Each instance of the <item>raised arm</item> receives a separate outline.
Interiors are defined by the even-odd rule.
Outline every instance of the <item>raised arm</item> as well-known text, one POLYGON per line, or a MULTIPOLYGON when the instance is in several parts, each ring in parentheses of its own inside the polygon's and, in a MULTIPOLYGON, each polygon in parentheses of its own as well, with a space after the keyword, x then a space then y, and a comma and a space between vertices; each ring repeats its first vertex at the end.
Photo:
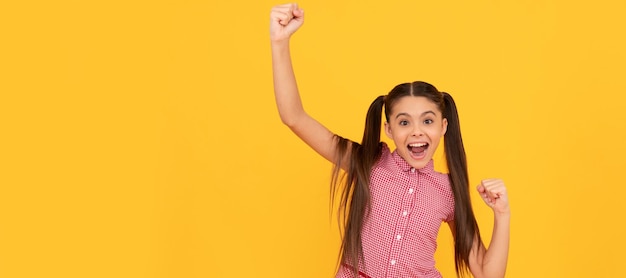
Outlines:
POLYGON ((282 122, 286 125, 300 138, 318 153, 328 160, 334 163, 335 147, 335 138, 333 133, 317 121, 307 114, 303 107, 299 93, 291 60, 289 43, 291 36, 303 24, 304 18, 304 11, 295 4, 285 4, 273 8, 271 12, 270 35, 271 40, 272 56, 273 77, 275 97, 277 106, 282 122))
POLYGON ((493 209, 494 215, 494 226, 491 240, 488 250, 483 244, 477 240, 474 241, 474 246, 469 256, 470 270, 476 278, 504 277, 508 260, 510 227, 510 211, 506 189, 503 181, 499 179, 488 179, 482 181, 481 185, 478 186, 477 190, 487 205, 493 209))

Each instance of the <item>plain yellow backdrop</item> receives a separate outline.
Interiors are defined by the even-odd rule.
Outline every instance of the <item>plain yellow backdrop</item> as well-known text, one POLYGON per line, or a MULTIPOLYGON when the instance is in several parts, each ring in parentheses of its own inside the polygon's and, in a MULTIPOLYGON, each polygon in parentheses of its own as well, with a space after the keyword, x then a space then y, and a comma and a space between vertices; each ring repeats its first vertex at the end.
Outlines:
MULTIPOLYGON (((303 144, 280 121, 273 100, 268 22, 270 7, 281 2, 264 1, 4 1, 0 7, 0 278, 37 277, 333 277, 339 242, 336 222, 329 212, 329 178, 331 165, 303 144)), ((626 57, 624 1, 327 1, 302 0, 307 22, 293 39, 294 64, 306 110, 336 133, 360 141, 367 107, 372 100, 399 83, 423 79, 452 94, 458 103, 473 186, 483 178, 500 177, 507 182, 513 214, 508 277, 623 277, 624 243, 625 185, 626 57)), ((445 277, 454 277, 453 251, 448 227, 442 225, 436 264, 445 277)), ((489 240, 493 221, 491 211, 473 194, 474 206, 484 239, 489 240)), ((441 153, 435 157, 441 170, 441 153)))

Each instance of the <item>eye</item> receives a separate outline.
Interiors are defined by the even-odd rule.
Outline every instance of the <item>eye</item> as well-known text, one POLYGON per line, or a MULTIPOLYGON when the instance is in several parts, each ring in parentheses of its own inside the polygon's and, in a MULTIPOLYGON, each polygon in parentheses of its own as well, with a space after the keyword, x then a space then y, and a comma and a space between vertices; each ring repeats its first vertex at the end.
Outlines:
POLYGON ((410 123, 406 120, 403 120, 399 122, 399 125, 404 126, 408 125, 410 123))
POLYGON ((425 120, 424 121, 425 124, 431 124, 435 122, 431 119, 427 119, 425 120))

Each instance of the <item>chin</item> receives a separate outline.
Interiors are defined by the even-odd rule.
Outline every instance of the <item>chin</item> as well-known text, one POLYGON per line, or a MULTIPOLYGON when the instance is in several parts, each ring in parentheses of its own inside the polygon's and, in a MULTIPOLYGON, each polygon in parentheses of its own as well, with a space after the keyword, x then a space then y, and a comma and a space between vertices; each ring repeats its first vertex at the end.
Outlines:
POLYGON ((416 162, 410 165, 417 169, 421 169, 425 167, 428 163, 430 161, 418 161, 420 162, 416 162))
POLYGON ((433 154, 430 154, 419 160, 413 160, 412 166, 419 169, 423 168, 432 160, 433 154))

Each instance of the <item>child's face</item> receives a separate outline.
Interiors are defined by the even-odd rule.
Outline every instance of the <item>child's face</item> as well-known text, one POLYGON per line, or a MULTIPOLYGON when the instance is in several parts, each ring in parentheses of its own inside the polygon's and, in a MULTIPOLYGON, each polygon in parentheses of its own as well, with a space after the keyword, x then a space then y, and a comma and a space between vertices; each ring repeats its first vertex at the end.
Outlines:
POLYGON ((439 143, 441 138, 445 133, 447 129, 447 119, 442 118, 442 113, 436 104, 424 97, 418 97, 406 96, 398 100, 392 108, 389 117, 389 122, 385 122, 385 129, 386 133, 394 142, 396 146, 398 154, 413 167, 419 169, 424 167, 431 159, 439 143))

